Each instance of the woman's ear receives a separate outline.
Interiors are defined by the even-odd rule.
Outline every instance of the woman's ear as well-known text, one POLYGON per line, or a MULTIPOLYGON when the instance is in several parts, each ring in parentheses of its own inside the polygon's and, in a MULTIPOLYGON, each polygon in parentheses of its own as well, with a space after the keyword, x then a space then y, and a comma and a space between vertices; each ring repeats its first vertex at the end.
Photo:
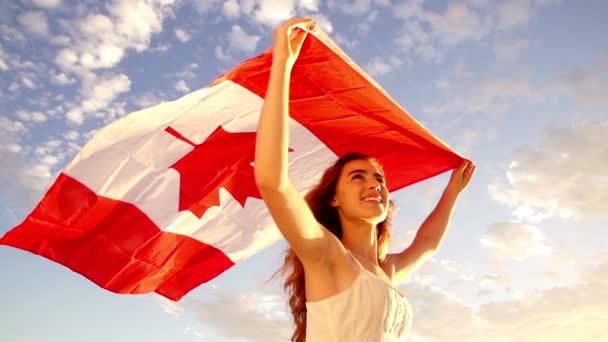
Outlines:
POLYGON ((335 196, 334 196, 332 200, 329 203, 330 206, 335 208, 336 207, 338 206, 338 202, 335 196))

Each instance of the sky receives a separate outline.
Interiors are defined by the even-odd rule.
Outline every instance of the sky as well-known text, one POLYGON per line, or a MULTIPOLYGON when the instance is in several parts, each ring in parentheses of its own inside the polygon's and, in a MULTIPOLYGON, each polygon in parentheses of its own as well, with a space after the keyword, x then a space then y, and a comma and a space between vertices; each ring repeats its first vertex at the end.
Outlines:
MULTIPOLYGON (((205 86, 240 62, 270 48, 273 27, 291 16, 310 16, 403 107, 438 137, 477 163, 477 176, 460 199, 442 249, 409 279, 399 285, 413 305, 412 341, 608 341, 608 135, 608 3, 600 0, 577 1, 555 0, 454 1, 388 0, 128 0, 99 1, 25 0, 0 2, 0 235, 20 223, 39 201, 47 187, 98 129, 130 112, 175 99, 205 86)), ((5 246, 0 247, 0 341, 284 341, 291 335, 291 323, 280 281, 268 281, 281 262, 286 243, 280 242, 200 286, 176 304, 157 295, 114 295, 66 268, 35 255, 5 246)), ((393 193, 399 209, 391 251, 404 249, 438 200, 450 174, 444 174, 393 193)))

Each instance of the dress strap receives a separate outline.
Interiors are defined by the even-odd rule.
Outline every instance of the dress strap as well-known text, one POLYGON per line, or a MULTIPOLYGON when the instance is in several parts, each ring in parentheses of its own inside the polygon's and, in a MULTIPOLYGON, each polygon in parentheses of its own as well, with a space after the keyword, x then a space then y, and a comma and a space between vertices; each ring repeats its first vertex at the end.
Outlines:
POLYGON ((361 271, 365 271, 366 270, 363 266, 358 260, 357 258, 353 256, 351 252, 346 248, 345 248, 349 255, 355 262, 359 267, 361 271))

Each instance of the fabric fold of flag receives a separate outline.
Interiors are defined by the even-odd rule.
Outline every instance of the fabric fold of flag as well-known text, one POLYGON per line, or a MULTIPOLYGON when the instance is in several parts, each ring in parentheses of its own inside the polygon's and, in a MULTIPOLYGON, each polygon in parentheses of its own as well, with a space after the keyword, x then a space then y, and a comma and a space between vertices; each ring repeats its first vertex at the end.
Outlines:
MULTIPOLYGON (((58 177, 33 211, 22 223, 5 234, 0 243, 38 254, 63 265, 111 292, 133 294, 154 292, 176 301, 197 286, 214 278, 235 264, 268 247, 281 238, 269 215, 256 187, 253 175, 253 163, 257 122, 267 87, 273 51, 269 50, 261 55, 244 62, 216 80, 208 87, 186 95, 179 99, 132 113, 99 130, 58 177)), ((322 171, 341 155, 355 151, 375 156, 384 166, 390 192, 452 169, 460 164, 463 157, 432 134, 405 111, 375 82, 368 76, 322 31, 308 34, 292 73, 290 97, 290 177, 298 190, 303 193, 316 183, 322 171)))

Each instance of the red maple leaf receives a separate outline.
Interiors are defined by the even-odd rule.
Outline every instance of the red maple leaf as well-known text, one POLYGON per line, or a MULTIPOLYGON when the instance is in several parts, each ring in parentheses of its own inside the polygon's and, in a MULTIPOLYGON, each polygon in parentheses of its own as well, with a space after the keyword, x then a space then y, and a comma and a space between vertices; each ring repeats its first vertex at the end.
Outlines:
POLYGON ((221 125, 203 143, 196 145, 169 126, 165 131, 194 146, 193 150, 170 167, 180 172, 179 211, 188 210, 199 218, 203 216, 207 209, 213 206, 219 206, 219 188, 225 188, 243 207, 248 196, 262 199, 254 179, 254 170, 251 164, 254 160, 255 142, 256 133, 233 133, 225 131, 221 125))

